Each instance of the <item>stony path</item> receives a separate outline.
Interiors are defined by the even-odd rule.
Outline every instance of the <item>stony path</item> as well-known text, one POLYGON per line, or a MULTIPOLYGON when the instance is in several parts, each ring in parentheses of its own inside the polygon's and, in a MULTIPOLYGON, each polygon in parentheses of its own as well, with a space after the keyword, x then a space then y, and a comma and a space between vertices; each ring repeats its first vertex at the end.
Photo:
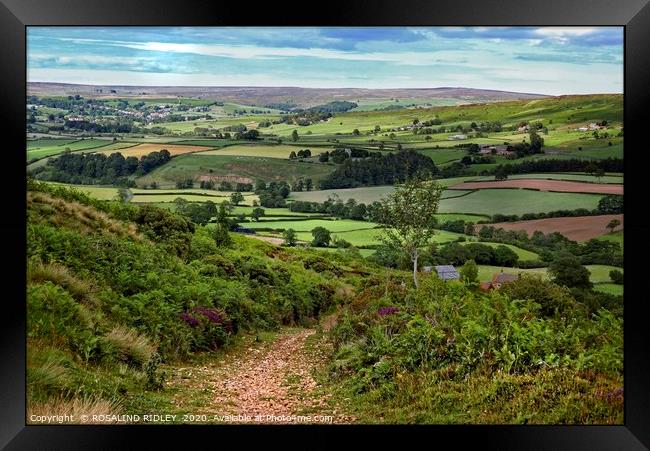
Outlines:
MULTIPOLYGON (((351 423, 355 419, 345 415, 329 402, 329 397, 313 378, 312 371, 322 361, 323 356, 318 349, 305 349, 305 340, 315 333, 316 329, 284 329, 273 342, 252 344, 232 358, 228 358, 205 367, 179 369, 176 379, 171 385, 182 384, 187 389, 207 391, 210 396, 209 405, 202 406, 201 411, 210 413, 212 417, 217 414, 221 421, 234 423, 247 422, 271 424, 328 423, 351 423)), ((177 400, 179 408, 183 403, 182 397, 177 400)))

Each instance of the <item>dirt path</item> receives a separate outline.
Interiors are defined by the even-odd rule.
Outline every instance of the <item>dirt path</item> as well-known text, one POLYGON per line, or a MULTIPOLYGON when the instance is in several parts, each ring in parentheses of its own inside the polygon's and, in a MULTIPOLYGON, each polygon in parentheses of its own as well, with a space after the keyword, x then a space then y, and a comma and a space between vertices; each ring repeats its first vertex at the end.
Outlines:
MULTIPOLYGON (((182 408, 188 399, 184 394, 190 391, 207 392, 210 396, 203 399, 200 411, 208 413, 212 422, 281 424, 318 423, 348 423, 354 421, 352 417, 344 415, 331 401, 329 396, 316 381, 313 376, 314 369, 323 362, 324 356, 320 348, 306 345, 306 340, 315 333, 316 329, 284 329, 273 341, 262 343, 253 343, 232 355, 226 355, 224 359, 203 367, 179 368, 170 385, 184 388, 176 399, 177 407, 182 408)), ((324 326, 330 326, 331 321, 324 326)))

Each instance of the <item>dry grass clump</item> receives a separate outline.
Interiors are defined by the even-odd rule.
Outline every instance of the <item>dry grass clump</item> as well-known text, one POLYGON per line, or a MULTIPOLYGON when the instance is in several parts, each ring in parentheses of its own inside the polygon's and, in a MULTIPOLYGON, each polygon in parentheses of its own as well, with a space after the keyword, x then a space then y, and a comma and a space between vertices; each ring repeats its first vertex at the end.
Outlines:
POLYGON ((76 277, 64 266, 55 262, 46 264, 40 263, 34 265, 30 265, 28 269, 28 280, 32 283, 40 283, 50 281, 65 288, 76 300, 87 300, 91 304, 95 305, 98 302, 94 296, 93 287, 89 282, 76 277))
POLYGON ((96 423, 107 424, 115 421, 93 421, 93 416, 111 416, 120 414, 120 406, 118 402, 95 398, 75 398, 71 399, 57 398, 53 398, 43 402, 29 402, 27 408, 27 424, 48 424, 45 418, 50 417, 50 424, 66 423, 67 424, 91 424, 96 423), (84 415, 86 419, 81 419, 84 415))
POLYGON ((123 326, 116 326, 104 337, 106 341, 113 345, 122 359, 143 365, 148 362, 156 350, 156 346, 150 342, 148 338, 142 335, 138 334, 135 330, 127 328, 123 326))

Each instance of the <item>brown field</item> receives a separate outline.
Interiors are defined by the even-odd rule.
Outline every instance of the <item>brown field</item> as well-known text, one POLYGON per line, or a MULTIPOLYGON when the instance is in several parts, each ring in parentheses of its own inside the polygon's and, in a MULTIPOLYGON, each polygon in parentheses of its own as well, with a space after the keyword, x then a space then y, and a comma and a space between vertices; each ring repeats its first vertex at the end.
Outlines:
POLYGON ((489 181, 481 182, 464 182, 448 187, 452 189, 468 190, 477 189, 500 188, 524 188, 545 191, 563 192, 586 193, 612 194, 623 195, 623 184, 602 184, 556 180, 532 179, 520 179, 518 180, 489 181))
MULTIPOLYGON (((590 216, 568 217, 551 218, 534 220, 509 222, 490 224, 484 224, 507 230, 517 231, 524 230, 531 236, 534 231, 538 230, 546 234, 554 232, 558 232, 570 239, 576 241, 585 241, 605 234, 610 231, 605 226, 613 219, 617 219, 621 221, 621 225, 616 228, 615 231, 622 230, 624 224, 623 214, 617 215, 608 215, 590 216)), ((477 229, 483 226, 477 224, 477 229)))
POLYGON ((109 154, 119 152, 126 158, 131 156, 140 157, 146 155, 155 151, 159 151, 163 149, 167 149, 173 157, 174 156, 189 153, 204 151, 212 149, 211 147, 190 145, 174 144, 143 143, 134 146, 119 150, 112 150, 100 152, 101 153, 109 154))

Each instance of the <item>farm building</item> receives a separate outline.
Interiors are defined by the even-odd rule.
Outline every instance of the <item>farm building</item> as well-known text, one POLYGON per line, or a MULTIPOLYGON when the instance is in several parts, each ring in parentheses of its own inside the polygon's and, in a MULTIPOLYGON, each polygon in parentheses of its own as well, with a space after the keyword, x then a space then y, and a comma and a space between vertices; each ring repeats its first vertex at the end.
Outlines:
POLYGON ((453 265, 439 265, 434 267, 438 277, 443 280, 458 280, 460 277, 459 273, 453 265))
POLYGON ((527 125, 522 126, 518 127, 518 132, 525 132, 529 131, 529 126, 527 125))
POLYGON ((520 277, 520 275, 501 272, 493 275, 491 282, 484 282, 480 284, 480 288, 485 291, 492 289, 500 289, 503 284, 512 282, 518 280, 520 277))
POLYGON ((509 149, 509 146, 505 145, 493 145, 487 144, 489 145, 480 145, 479 153, 482 155, 494 155, 492 154, 501 155, 509 155, 515 152, 509 149))
POLYGON ((452 135, 448 137, 448 140, 463 140, 467 139, 467 135, 462 134, 458 134, 456 135, 452 135))

